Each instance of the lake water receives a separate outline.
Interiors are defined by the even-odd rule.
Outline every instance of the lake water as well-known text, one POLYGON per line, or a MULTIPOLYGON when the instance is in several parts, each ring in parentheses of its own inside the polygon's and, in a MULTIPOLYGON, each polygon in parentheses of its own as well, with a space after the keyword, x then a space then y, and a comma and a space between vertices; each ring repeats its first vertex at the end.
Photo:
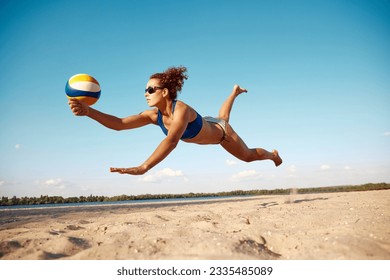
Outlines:
POLYGON ((230 198, 232 199, 237 198, 249 197, 251 196, 228 196, 206 197, 184 198, 153 199, 137 200, 122 201, 102 202, 92 202, 74 203, 52 204, 27 205, 2 206, 0 206, 0 210, 27 209, 49 208, 70 207, 98 206, 111 205, 115 205, 138 204, 155 204, 167 202, 174 202, 197 201, 203 201, 223 199, 230 198))

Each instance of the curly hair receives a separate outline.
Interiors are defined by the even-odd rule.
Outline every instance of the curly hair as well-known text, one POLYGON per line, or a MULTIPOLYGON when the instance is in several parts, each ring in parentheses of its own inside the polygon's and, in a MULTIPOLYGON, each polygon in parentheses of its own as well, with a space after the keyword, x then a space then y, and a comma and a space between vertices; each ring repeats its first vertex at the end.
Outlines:
POLYGON ((184 84, 184 80, 188 79, 188 75, 186 74, 187 70, 187 68, 183 66, 178 66, 180 67, 171 67, 161 73, 156 73, 150 76, 150 79, 159 79, 160 81, 160 86, 168 89, 170 98, 174 101, 177 97, 177 94, 181 91, 184 84))

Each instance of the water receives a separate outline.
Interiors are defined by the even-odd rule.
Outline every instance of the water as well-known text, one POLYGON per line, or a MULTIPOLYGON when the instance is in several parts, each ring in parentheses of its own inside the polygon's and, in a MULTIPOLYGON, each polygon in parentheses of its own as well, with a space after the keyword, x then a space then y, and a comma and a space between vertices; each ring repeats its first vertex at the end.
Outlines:
POLYGON ((243 196, 228 196, 206 197, 182 198, 153 199, 137 200, 120 201, 96 202, 69 203, 55 204, 49 204, 27 205, 1 206, 0 207, 0 211, 4 210, 23 209, 51 208, 70 207, 96 206, 113 205, 139 204, 156 204, 166 202, 174 202, 197 201, 202 201, 222 199, 231 198, 235 198, 250 197, 245 195, 243 196))

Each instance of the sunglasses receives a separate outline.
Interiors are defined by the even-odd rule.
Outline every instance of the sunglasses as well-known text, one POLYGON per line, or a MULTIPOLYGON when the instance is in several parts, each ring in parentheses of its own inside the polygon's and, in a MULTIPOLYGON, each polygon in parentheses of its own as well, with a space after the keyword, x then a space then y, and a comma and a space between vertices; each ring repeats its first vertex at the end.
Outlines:
POLYGON ((160 87, 156 86, 154 87, 147 87, 149 88, 145 89, 145 94, 147 91, 150 95, 151 94, 155 93, 157 89, 163 89, 163 87, 160 87))

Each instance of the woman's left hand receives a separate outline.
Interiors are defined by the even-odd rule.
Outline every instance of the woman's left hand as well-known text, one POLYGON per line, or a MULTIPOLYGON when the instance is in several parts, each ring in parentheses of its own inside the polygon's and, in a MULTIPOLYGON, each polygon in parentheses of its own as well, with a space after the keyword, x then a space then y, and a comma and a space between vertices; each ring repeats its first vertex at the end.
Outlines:
POLYGON ((125 168, 115 168, 111 167, 110 170, 112 172, 116 172, 122 174, 138 175, 142 175, 146 173, 148 171, 146 167, 142 166, 137 166, 139 167, 125 168))

